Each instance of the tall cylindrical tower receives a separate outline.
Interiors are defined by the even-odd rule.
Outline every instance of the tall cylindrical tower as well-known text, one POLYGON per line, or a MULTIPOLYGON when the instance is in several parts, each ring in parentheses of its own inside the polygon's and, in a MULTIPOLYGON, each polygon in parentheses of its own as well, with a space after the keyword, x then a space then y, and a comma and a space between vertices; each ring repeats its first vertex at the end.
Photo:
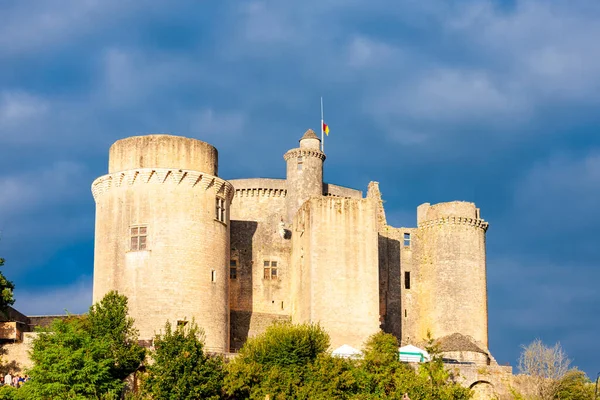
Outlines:
POLYGON ((291 223, 293 217, 302 204, 312 196, 321 196, 323 193, 323 164, 326 157, 324 153, 320 150, 320 140, 312 129, 308 129, 300 140, 300 147, 288 151, 284 156, 287 166, 286 174, 287 194, 286 198, 287 220, 286 222, 291 223))
POLYGON ((470 336, 487 348, 488 344, 488 325, 487 302, 485 234, 489 224, 480 218, 479 211, 473 203, 455 201, 433 205, 426 203, 419 206, 417 212, 418 225, 416 247, 419 263, 419 280, 415 288, 418 292, 420 310, 418 335, 422 338, 426 337, 428 329, 436 339, 454 333, 459 333, 470 336))
POLYGON ((96 179, 91 186, 96 203, 96 221, 93 302, 99 301, 110 289, 128 296, 130 312, 140 333, 140 339, 151 339, 169 320, 173 325, 193 320, 205 330, 207 348, 216 351, 228 351, 229 345, 229 215, 228 211, 233 193, 232 185, 217 176, 218 152, 213 146, 198 140, 168 135, 134 136, 115 142, 110 149, 109 174, 96 179))

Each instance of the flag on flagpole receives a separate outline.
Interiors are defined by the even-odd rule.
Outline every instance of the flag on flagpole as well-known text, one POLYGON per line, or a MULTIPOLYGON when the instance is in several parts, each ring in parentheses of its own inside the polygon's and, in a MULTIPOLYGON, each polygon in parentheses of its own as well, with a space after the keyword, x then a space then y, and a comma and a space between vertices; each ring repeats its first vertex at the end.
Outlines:
POLYGON ((329 128, 327 124, 323 122, 322 123, 322 128, 323 132, 327 135, 329 134, 329 128))

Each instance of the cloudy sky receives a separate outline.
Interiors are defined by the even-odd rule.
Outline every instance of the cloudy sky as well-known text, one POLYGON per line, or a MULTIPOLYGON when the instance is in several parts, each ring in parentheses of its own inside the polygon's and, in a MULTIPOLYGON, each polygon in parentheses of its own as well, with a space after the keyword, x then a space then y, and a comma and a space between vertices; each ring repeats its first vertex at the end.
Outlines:
POLYGON ((380 181, 390 225, 415 226, 415 207, 424 202, 462 200, 475 201, 491 225, 487 235, 490 347, 499 362, 515 365, 521 346, 539 337, 549 345, 559 340, 576 365, 595 377, 600 368, 599 220, 600 166, 600 4, 597 0, 445 1, 306 0, 301 2, 263 1, 212 1, 34 0, 1 2, 0 15, 0 255, 7 259, 4 273, 16 283, 17 308, 29 315, 85 311, 90 304, 93 263, 94 204, 89 187, 94 178, 106 173, 108 146, 118 138, 147 133, 170 133, 203 139, 220 150, 220 175, 225 178, 285 176, 283 153, 294 146, 306 128, 320 129, 319 96, 325 96, 325 117, 332 131, 326 142, 325 180, 364 190, 370 180, 380 181))

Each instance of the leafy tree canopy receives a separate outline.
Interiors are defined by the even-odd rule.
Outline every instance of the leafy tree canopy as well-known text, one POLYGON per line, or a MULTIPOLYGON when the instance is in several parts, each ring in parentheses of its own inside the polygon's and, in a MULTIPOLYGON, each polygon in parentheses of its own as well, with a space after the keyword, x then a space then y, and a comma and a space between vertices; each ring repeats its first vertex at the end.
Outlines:
POLYGON ((170 322, 166 322, 164 334, 156 336, 154 342, 155 350, 152 354, 153 362, 147 367, 148 375, 144 378, 142 386, 144 393, 155 399, 191 400, 196 399, 221 399, 221 392, 224 376, 224 366, 222 358, 207 355, 204 350, 204 334, 193 321, 187 326, 179 326, 173 331, 170 322))
POLYGON ((57 398, 80 399, 110 399, 119 397, 124 386, 123 379, 132 372, 136 370, 145 357, 145 350, 137 345, 137 333, 132 327, 133 321, 127 317, 127 299, 115 292, 110 292, 97 304, 91 307, 88 315, 71 317, 55 320, 49 329, 41 331, 39 335, 33 342, 33 347, 30 355, 34 366, 28 371, 31 378, 19 391, 19 396, 29 399, 52 399, 57 398))

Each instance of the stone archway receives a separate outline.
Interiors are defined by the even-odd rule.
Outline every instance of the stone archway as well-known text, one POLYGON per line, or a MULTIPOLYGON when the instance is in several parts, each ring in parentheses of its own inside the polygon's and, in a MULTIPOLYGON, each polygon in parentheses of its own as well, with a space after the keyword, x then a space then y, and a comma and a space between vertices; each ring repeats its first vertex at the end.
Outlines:
POLYGON ((495 392, 494 387, 490 382, 486 381, 477 381, 470 385, 470 388, 473 392, 473 400, 486 400, 495 399, 497 396, 495 392))

